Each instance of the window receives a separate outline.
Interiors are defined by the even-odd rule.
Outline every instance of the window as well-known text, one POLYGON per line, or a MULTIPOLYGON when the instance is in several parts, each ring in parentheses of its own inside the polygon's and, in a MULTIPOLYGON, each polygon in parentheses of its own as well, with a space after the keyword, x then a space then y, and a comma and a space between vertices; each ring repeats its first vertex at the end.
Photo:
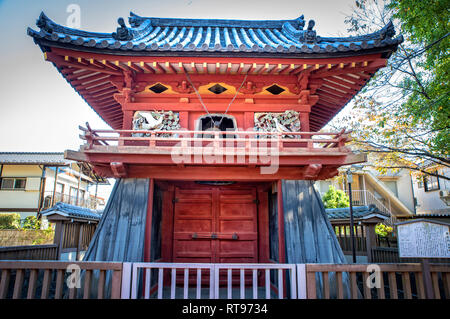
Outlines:
POLYGON ((56 185, 56 192, 60 194, 64 194, 64 184, 57 182, 56 185))
POLYGON ((1 189, 6 190, 24 190, 26 185, 26 178, 2 178, 1 183, 1 189))
MULTIPOLYGON (((424 184, 424 189, 426 192, 431 191, 438 190, 440 189, 438 177, 427 175, 429 176, 424 176, 424 180, 423 178, 424 184)), ((437 174, 437 170, 433 173, 437 174)))
POLYGON ((396 197, 398 197, 398 193, 397 182, 395 181, 384 181, 384 183, 388 189, 394 193, 396 197))

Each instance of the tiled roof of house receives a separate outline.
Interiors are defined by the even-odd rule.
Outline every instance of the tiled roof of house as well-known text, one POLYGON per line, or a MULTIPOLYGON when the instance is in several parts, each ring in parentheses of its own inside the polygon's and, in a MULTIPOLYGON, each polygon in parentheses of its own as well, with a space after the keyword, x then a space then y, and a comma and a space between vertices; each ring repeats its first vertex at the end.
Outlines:
POLYGON ((0 164, 35 164, 68 165, 71 161, 64 159, 64 152, 0 152, 0 164))
MULTIPOLYGON (((379 210, 373 205, 368 206, 359 206, 353 207, 353 217, 356 219, 362 219, 367 218, 372 215, 376 215, 388 217, 389 216, 379 210)), ((350 207, 345 208, 340 208, 326 209, 327 216, 330 220, 345 219, 350 219, 350 207)))
POLYGON ((40 28, 39 32, 28 27, 28 34, 42 44, 59 45, 65 47, 76 47, 85 51, 100 51, 113 54, 122 54, 155 55, 151 52, 177 52, 181 55, 196 53, 203 55, 222 55, 230 56, 234 54, 247 55, 274 55, 281 56, 286 55, 303 56, 332 55, 353 55, 358 51, 379 51, 384 48, 389 48, 389 51, 403 41, 402 35, 394 38, 395 32, 391 22, 379 31, 367 35, 350 37, 319 37, 314 29, 315 22, 311 20, 306 24, 303 16, 292 20, 231 20, 209 19, 189 19, 142 17, 130 12, 129 22, 130 26, 126 26, 122 18, 119 19, 119 27, 116 32, 110 33, 90 32, 68 28, 60 25, 50 19, 42 12, 36 24, 40 28))
POLYGON ((47 216, 55 214, 58 214, 65 217, 81 219, 100 220, 101 216, 98 211, 69 204, 60 202, 58 202, 52 207, 40 213, 44 216, 47 216))

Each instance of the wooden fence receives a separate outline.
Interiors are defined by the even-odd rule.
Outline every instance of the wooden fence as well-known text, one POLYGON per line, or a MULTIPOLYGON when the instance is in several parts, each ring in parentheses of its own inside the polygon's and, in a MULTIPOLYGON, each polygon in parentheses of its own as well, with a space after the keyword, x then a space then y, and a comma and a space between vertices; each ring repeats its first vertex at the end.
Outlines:
POLYGON ((357 299, 424 299, 428 298, 433 299, 450 299, 450 265, 429 265, 429 270, 424 271, 423 265, 419 264, 381 264, 375 265, 353 264, 349 265, 323 264, 306 264, 306 270, 307 294, 309 299, 314 299, 318 298, 329 299, 333 297, 340 299, 348 298, 357 299), (336 296, 332 296, 331 284, 335 284, 336 296), (373 274, 378 275, 379 284, 377 285, 373 274), (332 275, 337 278, 333 283, 329 280, 332 275), (318 294, 319 289, 322 291, 322 295, 318 294), (321 273, 321 277, 316 275, 321 273), (344 277, 349 279, 344 281, 344 277), (369 282, 374 285, 368 285, 369 282), (347 286, 345 282, 349 283, 347 286))
POLYGON ((60 298, 77 299, 80 295, 84 299, 102 299, 106 296, 110 296, 111 299, 119 299, 121 295, 122 263, 108 262, 66 262, 56 261, 52 262, 44 261, 2 261, 0 264, 1 275, 0 282, 0 299, 62 299, 60 298), (77 271, 76 266, 78 266, 80 271, 85 270, 84 277, 83 287, 79 288, 69 288, 66 281, 68 276, 77 271), (92 277, 94 271, 98 271, 99 273, 96 292, 92 293, 91 289, 92 277), (107 272, 111 272, 111 282, 109 294, 105 290, 107 272), (77 289, 82 289, 82 294, 78 294, 77 289))
MULTIPOLYGON (((371 249, 372 257, 373 262, 378 263, 419 263, 423 260, 420 258, 400 258, 398 248, 394 247, 376 247, 371 249)), ((443 258, 430 258, 427 260, 431 263, 448 263, 450 260, 443 258)))
POLYGON ((0 260, 58 260, 58 245, 54 244, 48 245, 36 245, 20 246, 4 247, 0 247, 0 260))
POLYGON ((195 293, 199 298, 199 286, 202 282, 201 269, 209 268, 206 272, 210 290, 206 298, 233 298, 232 290, 236 288, 241 294, 241 298, 271 298, 270 290, 277 289, 277 298, 327 299, 450 299, 450 264, 407 263, 399 264, 273 264, 269 265, 263 264, 185 264, 161 263, 78 262, 42 261, 0 261, 0 299, 22 299, 27 298, 56 299, 65 298, 70 299, 81 298, 85 299, 120 298, 126 299, 139 297, 138 286, 144 286, 144 298, 151 295, 151 269, 156 270, 157 298, 164 298, 163 291, 166 286, 170 289, 166 298, 188 298, 190 274, 194 275, 195 283, 195 293), (70 288, 68 278, 76 273, 78 267, 78 275, 84 270, 79 288, 70 288), (244 283, 248 281, 251 285, 253 294, 242 295, 244 283), (162 278, 165 270, 170 271, 171 281, 167 282, 162 278), (178 278, 175 269, 179 269, 183 277, 178 278), (178 297, 175 288, 181 289, 183 293, 178 297), (237 269, 237 281, 231 274, 237 269), (270 271, 274 271, 274 280, 270 279, 270 271), (250 273, 244 277, 242 269, 250 273), (283 294, 289 286, 289 293, 283 294), (258 294, 260 288, 264 293, 258 294), (224 283, 219 285, 223 277, 224 283), (280 270, 287 271, 284 275, 280 270), (140 267, 141 273, 136 272, 140 267), (221 296, 220 289, 224 292, 221 296))

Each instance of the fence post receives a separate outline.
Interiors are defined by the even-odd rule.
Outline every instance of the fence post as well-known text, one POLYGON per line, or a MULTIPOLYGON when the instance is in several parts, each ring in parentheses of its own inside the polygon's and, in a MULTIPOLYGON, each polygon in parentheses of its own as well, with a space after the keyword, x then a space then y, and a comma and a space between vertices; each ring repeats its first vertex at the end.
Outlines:
POLYGON ((307 294, 306 269, 306 265, 304 264, 297 264, 297 287, 298 291, 297 295, 297 299, 307 299, 307 294))
POLYGON ((128 262, 124 262, 122 265, 122 274, 121 295, 121 299, 130 299, 131 278, 132 268, 133 263, 128 262))
POLYGON ((435 298, 433 290, 432 283, 430 268, 429 262, 427 258, 423 258, 422 261, 422 270, 424 283, 425 295, 427 299, 433 299, 435 298))

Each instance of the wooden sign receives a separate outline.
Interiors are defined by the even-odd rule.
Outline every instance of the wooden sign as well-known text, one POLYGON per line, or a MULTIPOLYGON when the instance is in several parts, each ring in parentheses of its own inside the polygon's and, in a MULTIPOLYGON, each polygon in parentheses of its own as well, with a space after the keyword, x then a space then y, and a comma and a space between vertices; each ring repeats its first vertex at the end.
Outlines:
POLYGON ((420 220, 407 222, 398 224, 398 234, 399 256, 402 258, 450 258, 450 238, 449 225, 432 221, 420 220))

